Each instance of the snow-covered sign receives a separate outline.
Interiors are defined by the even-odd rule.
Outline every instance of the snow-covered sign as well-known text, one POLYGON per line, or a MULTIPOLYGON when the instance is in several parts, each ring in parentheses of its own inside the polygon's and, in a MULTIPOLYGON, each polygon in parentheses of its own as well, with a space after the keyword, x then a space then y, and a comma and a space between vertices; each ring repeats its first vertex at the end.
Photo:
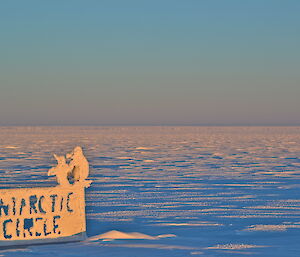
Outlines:
POLYGON ((48 175, 55 175, 59 186, 53 187, 21 188, 13 189, 0 189, 0 245, 1 246, 42 243, 72 241, 81 240, 85 238, 86 227, 85 222, 85 187, 90 187, 91 181, 86 179, 89 173, 89 166, 87 161, 83 154, 81 147, 76 147, 67 157, 54 155, 58 162, 57 166, 52 168, 48 171, 48 175))

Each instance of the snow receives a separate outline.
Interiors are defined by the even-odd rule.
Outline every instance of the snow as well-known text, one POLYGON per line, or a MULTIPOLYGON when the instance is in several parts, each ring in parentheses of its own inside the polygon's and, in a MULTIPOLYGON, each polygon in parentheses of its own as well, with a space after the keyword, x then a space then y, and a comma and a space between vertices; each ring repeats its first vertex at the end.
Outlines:
POLYGON ((118 239, 142 239, 155 240, 160 238, 175 237, 177 236, 170 234, 169 234, 154 236, 147 235, 142 233, 135 232, 131 232, 127 233, 115 230, 114 230, 107 232, 97 236, 90 237, 88 240, 91 241, 95 241, 99 240, 110 241, 118 239))
POLYGON ((55 185, 55 180, 46 176, 48 168, 54 165, 52 153, 63 154, 79 144, 83 147, 91 166, 91 177, 94 181, 86 196, 87 232, 89 237, 86 241, 64 244, 22 247, 18 249, 0 249, 0 256, 108 256, 121 257, 144 256, 234 256, 293 257, 300 256, 300 128, 296 127, 0 127, 0 188, 6 188, 55 185))

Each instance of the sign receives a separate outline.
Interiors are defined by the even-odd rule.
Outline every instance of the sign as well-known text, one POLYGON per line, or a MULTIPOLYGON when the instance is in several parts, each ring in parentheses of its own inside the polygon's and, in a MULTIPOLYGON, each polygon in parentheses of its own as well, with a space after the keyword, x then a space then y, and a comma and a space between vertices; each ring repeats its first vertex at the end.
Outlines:
POLYGON ((67 189, 53 188, 38 188, 10 189, 0 190, 0 240, 27 240, 47 238, 53 238, 71 236, 85 231, 85 215, 84 188, 80 187, 67 189))

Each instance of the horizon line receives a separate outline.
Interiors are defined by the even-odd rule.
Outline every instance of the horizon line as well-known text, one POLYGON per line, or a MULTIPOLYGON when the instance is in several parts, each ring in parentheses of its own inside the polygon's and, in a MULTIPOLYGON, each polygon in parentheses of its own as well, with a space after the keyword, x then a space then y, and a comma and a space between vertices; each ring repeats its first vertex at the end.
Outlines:
POLYGON ((157 124, 159 123, 151 124, 137 124, 139 123, 133 124, 122 123, 118 124, 54 124, 56 123, 50 124, 41 124, 35 123, 37 124, 0 124, 0 127, 48 127, 46 126, 53 127, 73 127, 71 126, 78 127, 123 127, 151 127, 149 126, 158 127, 176 127, 174 126, 179 127, 179 126, 186 127, 296 127, 300 126, 300 124, 245 124, 242 123, 238 124, 186 124, 182 123, 166 124, 157 124))

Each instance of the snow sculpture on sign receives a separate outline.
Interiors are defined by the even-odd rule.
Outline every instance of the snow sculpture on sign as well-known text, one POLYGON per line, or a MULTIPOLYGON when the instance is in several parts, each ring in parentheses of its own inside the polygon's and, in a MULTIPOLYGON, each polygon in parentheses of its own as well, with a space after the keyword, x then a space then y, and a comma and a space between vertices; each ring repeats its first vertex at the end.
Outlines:
POLYGON ((48 176, 52 176, 55 175, 59 186, 71 186, 69 179, 73 182, 73 185, 81 184, 85 187, 89 187, 92 182, 91 180, 86 180, 89 174, 89 165, 87 160, 84 155, 81 147, 77 146, 73 150, 72 152, 67 154, 66 157, 62 156, 58 156, 54 154, 54 156, 58 163, 56 167, 51 168, 48 172, 48 176))
POLYGON ((65 156, 58 156, 55 154, 54 153, 54 157, 57 161, 57 166, 50 169, 49 168, 48 175, 49 176, 51 176, 55 175, 57 181, 60 186, 70 186, 69 179, 68 181, 68 177, 71 173, 71 169, 70 166, 66 163, 66 159, 65 156))
POLYGON ((84 155, 81 147, 78 146, 74 148, 74 149, 71 153, 67 154, 66 157, 71 160, 69 164, 70 168, 72 168, 72 175, 74 179, 75 183, 77 181, 81 182, 85 181, 89 174, 89 165, 87 160, 84 155))

